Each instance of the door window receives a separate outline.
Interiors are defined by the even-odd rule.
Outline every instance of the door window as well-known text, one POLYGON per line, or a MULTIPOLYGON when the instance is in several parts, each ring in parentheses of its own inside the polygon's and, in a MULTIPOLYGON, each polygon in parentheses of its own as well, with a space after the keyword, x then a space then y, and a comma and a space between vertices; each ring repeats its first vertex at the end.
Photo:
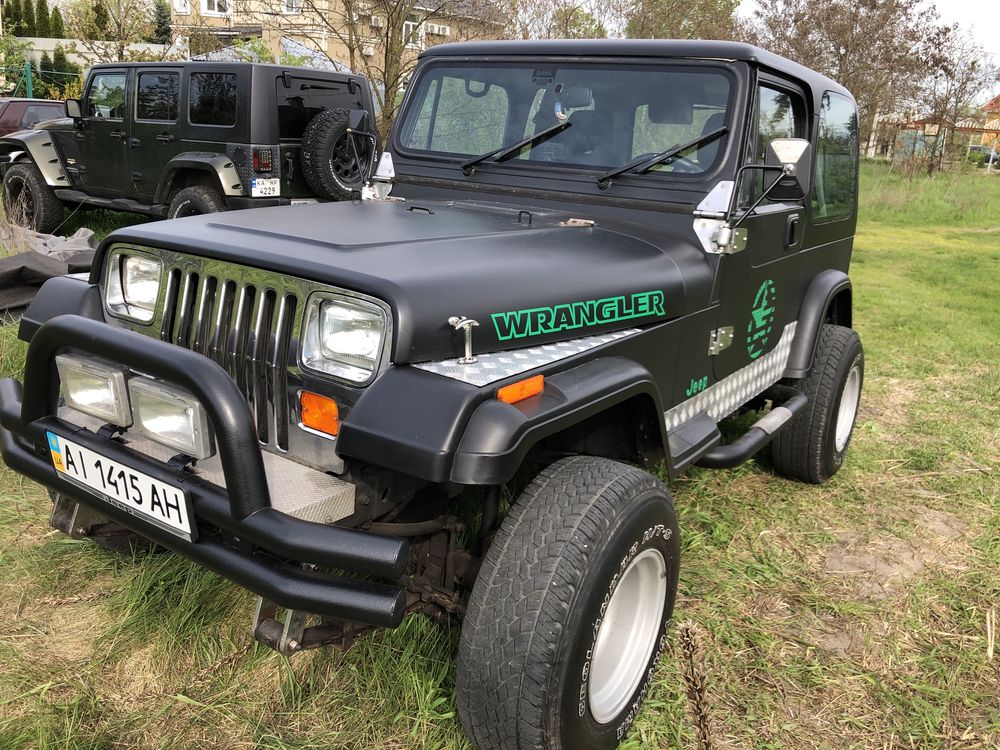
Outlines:
POLYGON ((125 96, 126 76, 125 72, 107 72, 94 75, 84 103, 84 116, 105 119, 119 120, 123 118, 125 113, 125 96))
POLYGON ((816 175, 812 199, 813 217, 816 222, 832 221, 849 217, 853 214, 856 193, 858 141, 858 121, 856 107, 850 99, 834 92, 825 92, 821 103, 819 129, 816 145, 816 175))
POLYGON ((143 72, 138 76, 136 114, 137 120, 149 120, 173 122, 177 119, 179 91, 179 73, 173 72, 143 72))
MULTIPOLYGON (((804 101, 797 93, 764 85, 759 88, 757 105, 756 132, 753 144, 753 163, 764 164, 768 145, 775 139, 806 137, 806 121, 804 101)), ((752 203, 763 191, 765 186, 774 180, 776 172, 755 170, 748 173, 745 182, 744 203, 752 203)))
POLYGON ((192 73, 190 77, 189 108, 189 119, 192 124, 232 127, 236 124, 237 98, 237 75, 220 73, 192 73))

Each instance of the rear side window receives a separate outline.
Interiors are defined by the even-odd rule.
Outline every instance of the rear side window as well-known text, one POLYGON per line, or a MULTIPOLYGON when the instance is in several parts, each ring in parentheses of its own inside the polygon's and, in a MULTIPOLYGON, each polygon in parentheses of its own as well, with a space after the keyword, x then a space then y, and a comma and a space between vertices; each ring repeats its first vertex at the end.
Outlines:
POLYGON ((20 123, 21 128, 30 128, 42 121, 62 117, 64 116, 64 106, 40 105, 28 105, 25 110, 20 123))
POLYGON ((300 139, 307 125, 315 115, 325 109, 345 108, 350 109, 358 109, 364 107, 360 92, 356 86, 353 94, 346 82, 301 78, 292 76, 289 80, 290 85, 286 88, 284 77, 276 78, 276 99, 278 111, 279 137, 283 139, 300 139))
POLYGON ((136 117, 140 120, 173 121, 177 120, 179 89, 179 73, 169 72, 145 72, 138 75, 136 117))
POLYGON ((189 119, 192 124, 229 127, 236 125, 237 105, 237 75, 224 73, 191 73, 190 78, 189 103, 189 119))
POLYGON ((858 124, 857 111, 853 102, 842 95, 832 92, 824 92, 821 104, 818 136, 816 144, 816 174, 812 200, 813 216, 815 222, 832 221, 850 217, 854 210, 858 164, 858 124))

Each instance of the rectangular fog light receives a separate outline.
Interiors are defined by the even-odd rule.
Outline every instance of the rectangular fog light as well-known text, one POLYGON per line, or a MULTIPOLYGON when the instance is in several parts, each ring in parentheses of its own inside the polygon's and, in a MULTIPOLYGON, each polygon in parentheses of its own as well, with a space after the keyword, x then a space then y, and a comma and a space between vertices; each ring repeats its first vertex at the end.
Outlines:
POLYGON ((61 393, 67 405, 83 413, 122 427, 129 427, 131 421, 124 369, 91 358, 61 353, 55 359, 61 383, 61 393))
POLYGON ((147 378, 131 378, 129 385, 135 430, 155 441, 196 459, 204 459, 214 454, 212 435, 204 408, 197 399, 185 391, 147 378))

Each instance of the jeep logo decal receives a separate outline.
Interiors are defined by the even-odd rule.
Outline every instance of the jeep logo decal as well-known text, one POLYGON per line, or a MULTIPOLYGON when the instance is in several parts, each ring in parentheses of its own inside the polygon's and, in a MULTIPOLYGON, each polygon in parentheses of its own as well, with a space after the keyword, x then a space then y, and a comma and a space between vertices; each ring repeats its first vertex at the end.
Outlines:
POLYGON ((748 353, 751 359, 756 359, 763 353, 772 329, 775 311, 775 285, 773 279, 767 279, 761 285, 756 294, 751 312, 751 319, 748 325, 746 341, 748 353))
POLYGON ((660 289, 632 294, 557 305, 553 307, 542 307, 495 313, 491 316, 498 339, 502 341, 533 336, 651 316, 664 316, 664 294, 660 289))

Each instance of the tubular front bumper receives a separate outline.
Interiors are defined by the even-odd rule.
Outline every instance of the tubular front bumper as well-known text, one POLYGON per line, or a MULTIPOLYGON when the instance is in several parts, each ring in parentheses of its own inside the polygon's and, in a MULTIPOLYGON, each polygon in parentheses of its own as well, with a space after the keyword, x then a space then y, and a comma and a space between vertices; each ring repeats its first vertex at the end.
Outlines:
POLYGON ((42 325, 33 336, 25 364, 25 388, 14 379, 0 379, 0 451, 7 466, 96 510, 102 515, 182 555, 282 607, 372 625, 396 627, 404 616, 405 596, 400 586, 329 575, 303 568, 303 563, 392 580, 403 575, 408 553, 406 540, 300 520, 272 509, 260 450, 250 412, 234 381, 217 363, 192 351, 75 315, 62 315, 42 325), (54 356, 66 350, 97 356, 186 389, 202 402, 212 423, 228 490, 137 452, 113 439, 100 436, 56 417, 58 382, 54 356), (105 501, 58 474, 52 464, 45 436, 49 429, 118 462, 187 490, 199 532, 196 542, 187 541, 105 501))

